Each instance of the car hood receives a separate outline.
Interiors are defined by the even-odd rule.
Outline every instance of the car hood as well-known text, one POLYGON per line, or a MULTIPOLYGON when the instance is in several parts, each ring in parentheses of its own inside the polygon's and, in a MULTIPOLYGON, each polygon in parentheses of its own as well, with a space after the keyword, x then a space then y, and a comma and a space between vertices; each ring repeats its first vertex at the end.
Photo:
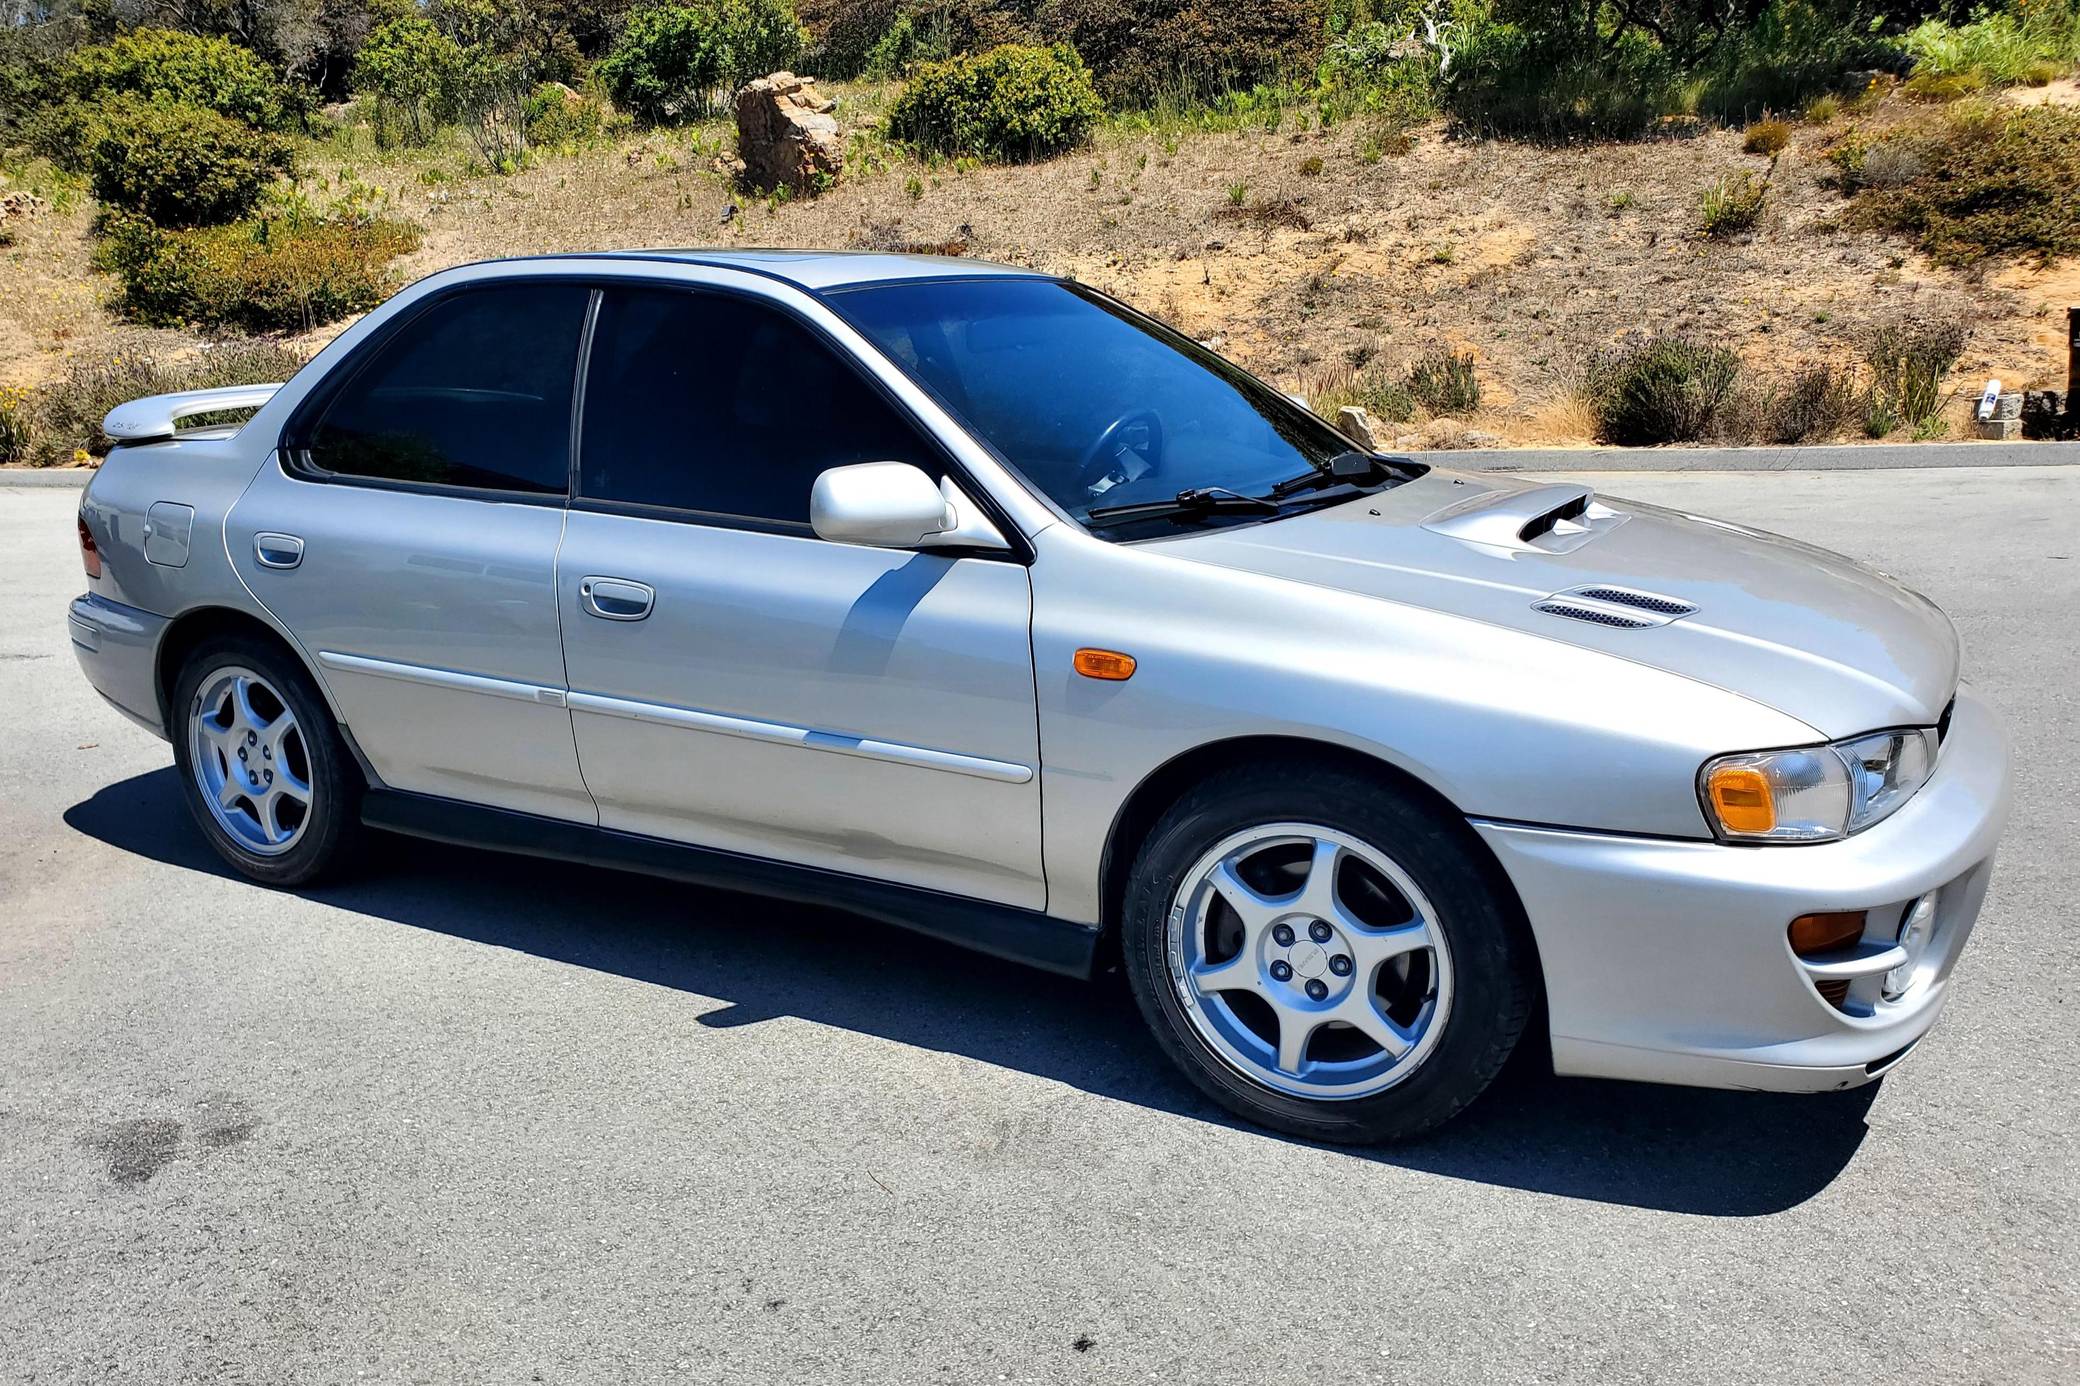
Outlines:
POLYGON ((1737 525, 1596 495, 1583 486, 1434 471, 1392 490, 1272 522, 1196 533, 1158 546, 1174 556, 1435 610, 1611 654, 1735 692, 1798 719, 1830 739, 1891 726, 1934 725, 1955 692, 1959 653, 1954 627, 1933 604, 1883 574, 1826 550, 1737 525))

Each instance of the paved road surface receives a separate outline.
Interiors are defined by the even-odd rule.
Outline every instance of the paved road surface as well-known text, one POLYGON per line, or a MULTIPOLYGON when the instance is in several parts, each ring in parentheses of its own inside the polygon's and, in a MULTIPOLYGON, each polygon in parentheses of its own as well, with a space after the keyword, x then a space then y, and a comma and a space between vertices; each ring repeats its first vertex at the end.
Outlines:
POLYGON ((1937 1032, 1881 1089, 1825 1098, 1756 1097, 1521 1076, 1427 1144, 1369 1153, 1308 1147, 1230 1124, 1165 1071, 1114 988, 1077 986, 838 916, 579 869, 394 842, 363 879, 298 898, 228 880, 181 814, 166 749, 97 703, 72 665, 61 602, 80 587, 67 491, 0 490, 0 1382, 1179 1382, 2068 1381, 2080 1379, 2080 1107, 2075 1095, 2080 749, 2080 468, 1607 478, 1610 489, 1780 529, 1865 556, 1944 602, 1965 634, 1970 674, 2020 733, 2019 810, 1983 920, 1937 1032))

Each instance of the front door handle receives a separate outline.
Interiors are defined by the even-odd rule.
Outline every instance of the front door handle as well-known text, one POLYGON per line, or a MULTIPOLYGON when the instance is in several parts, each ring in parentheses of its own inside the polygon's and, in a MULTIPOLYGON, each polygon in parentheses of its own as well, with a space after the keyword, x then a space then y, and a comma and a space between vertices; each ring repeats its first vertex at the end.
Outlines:
POLYGON ((654 590, 647 585, 629 580, 602 576, 588 576, 581 580, 579 591, 584 605, 589 614, 605 619, 620 621, 639 621, 650 615, 655 599, 654 590))
POLYGON ((255 560, 263 567, 282 570, 293 569, 299 566, 304 553, 304 541, 299 537, 285 533, 263 532, 256 535, 254 541, 255 560))

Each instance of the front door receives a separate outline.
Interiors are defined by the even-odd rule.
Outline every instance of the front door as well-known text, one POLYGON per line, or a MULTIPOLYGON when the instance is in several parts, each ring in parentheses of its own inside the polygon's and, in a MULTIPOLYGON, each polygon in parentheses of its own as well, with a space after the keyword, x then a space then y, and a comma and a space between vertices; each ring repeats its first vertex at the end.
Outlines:
POLYGON ((821 338, 771 303, 702 289, 628 287, 604 291, 584 391, 578 486, 556 575, 572 713, 581 764, 604 826, 1035 908, 1045 905, 1039 845, 1038 753, 1027 569, 1016 561, 872 549, 822 542, 807 524, 810 485, 826 466, 895 459, 943 472, 939 452, 887 398, 821 338))
POLYGON ((387 786, 578 821, 593 822, 566 710, 553 572, 567 493, 571 407, 579 337, 590 290, 578 285, 538 282, 473 288, 434 299, 344 367, 342 384, 298 412, 277 462, 266 466, 226 519, 231 558, 253 593, 304 645, 360 749, 387 786))

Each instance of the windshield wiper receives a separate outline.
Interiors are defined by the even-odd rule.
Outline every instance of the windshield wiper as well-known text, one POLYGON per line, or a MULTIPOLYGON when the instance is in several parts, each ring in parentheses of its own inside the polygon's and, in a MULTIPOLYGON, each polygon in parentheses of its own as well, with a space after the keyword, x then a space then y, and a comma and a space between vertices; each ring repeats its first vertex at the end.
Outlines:
POLYGON ((1275 514, 1282 508, 1273 498, 1247 495, 1223 487, 1206 486, 1181 489, 1173 498, 1094 508, 1086 513, 1086 518, 1094 521, 1212 513, 1225 510, 1245 510, 1256 513, 1275 514))
POLYGON ((1367 453, 1351 450, 1335 454, 1322 466, 1303 474, 1288 478, 1274 485, 1269 492, 1269 498, 1281 498, 1303 491, 1343 485, 1358 485, 1383 479, 1395 472, 1394 465, 1386 459, 1367 453))

